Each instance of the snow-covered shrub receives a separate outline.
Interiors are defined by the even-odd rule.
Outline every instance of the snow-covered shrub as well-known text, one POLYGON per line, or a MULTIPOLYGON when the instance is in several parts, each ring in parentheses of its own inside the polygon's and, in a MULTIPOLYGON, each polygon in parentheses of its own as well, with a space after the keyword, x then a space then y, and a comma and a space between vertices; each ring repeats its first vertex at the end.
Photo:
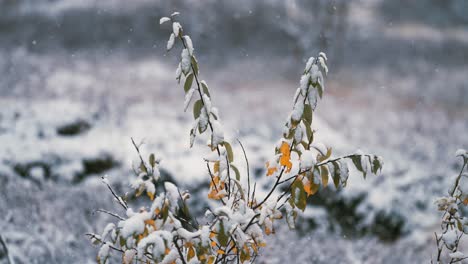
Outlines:
POLYGON ((434 233, 437 246, 436 263, 441 263, 445 260, 449 263, 456 263, 468 258, 468 254, 459 251, 462 237, 468 233, 468 217, 462 215, 461 206, 468 206, 468 174, 465 172, 468 164, 468 151, 461 149, 456 152, 456 156, 460 156, 463 160, 463 164, 459 174, 456 176, 455 181, 448 191, 448 195, 446 196, 437 198, 435 202, 438 208, 438 210, 442 212, 441 233, 434 233), (445 257, 443 254, 444 249, 448 250, 445 257))
POLYGON ((164 191, 157 194, 155 184, 160 180, 159 159, 152 153, 147 160, 143 158, 137 145, 133 142, 141 162, 136 172, 137 176, 131 185, 137 197, 145 193, 153 202, 137 210, 130 209, 125 198, 114 191, 107 180, 103 180, 125 212, 125 216, 110 212, 119 221, 107 225, 101 234, 88 234, 93 243, 101 245, 97 258, 99 263, 105 263, 113 251, 122 257, 122 263, 131 263, 135 260, 147 263, 222 263, 235 262, 239 263, 254 262, 261 248, 267 244, 264 235, 274 234, 275 226, 283 217, 290 228, 295 228, 295 218, 307 207, 307 198, 332 182, 336 188, 345 187, 349 176, 348 161, 365 177, 369 174, 378 174, 383 164, 381 157, 359 153, 332 158, 332 148, 313 141, 315 132, 311 127, 315 108, 325 89, 324 77, 328 71, 326 54, 320 52, 317 58, 311 57, 307 62, 293 100, 293 108, 284 125, 283 136, 277 143, 274 157, 266 163, 266 176, 271 178, 271 187, 264 195, 258 194, 257 186, 250 177, 247 155, 243 152, 248 170, 243 174, 234 164, 235 154, 231 145, 225 138, 218 109, 213 104, 207 83, 200 78, 199 65, 194 53, 195 49, 190 37, 186 35, 181 24, 175 21, 178 12, 160 19, 160 24, 172 22, 171 33, 166 47, 169 52, 180 42, 182 49, 179 64, 176 71, 176 78, 179 82, 183 80, 185 93, 184 110, 192 106, 194 120, 190 135, 190 147, 197 137, 206 135, 210 154, 203 158, 208 171, 207 180, 210 184, 207 196, 212 200, 203 220, 199 221, 192 216, 187 201, 190 197, 190 193, 180 190, 174 183, 164 182, 164 191))

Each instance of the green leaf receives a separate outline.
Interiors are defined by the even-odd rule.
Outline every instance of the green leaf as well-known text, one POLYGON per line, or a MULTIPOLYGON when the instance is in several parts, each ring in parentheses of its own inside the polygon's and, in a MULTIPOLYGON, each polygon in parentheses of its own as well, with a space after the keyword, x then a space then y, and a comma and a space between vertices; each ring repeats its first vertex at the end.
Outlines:
POLYGON ((168 205, 164 205, 162 209, 162 212, 163 224, 166 222, 169 215, 169 207, 168 205))
POLYGON ((310 104, 306 104, 304 105, 303 118, 306 122, 307 121, 308 124, 312 124, 312 118, 313 112, 310 104))
POLYGON ((232 148, 232 146, 227 142, 225 140, 223 144, 227 152, 227 155, 229 162, 233 162, 234 160, 234 156, 232 148))
POLYGON ((201 110, 203 107, 203 101, 200 99, 198 100, 194 103, 193 113, 194 115, 194 119, 196 119, 200 116, 201 112, 201 110))
POLYGON ((185 80, 184 89, 185 93, 187 93, 189 91, 192 86, 193 81, 194 77, 193 73, 188 74, 185 80))
POLYGON ((319 83, 318 82, 316 87, 320 98, 322 98, 323 94, 323 88, 321 84, 319 83))
POLYGON ((234 171, 236 176, 236 180, 238 180, 239 182, 240 178, 240 173, 237 167, 231 164, 230 166, 234 171))
POLYGON ((307 203, 307 195, 304 189, 303 183, 299 180, 295 180, 291 187, 291 198, 293 199, 295 206, 303 211, 304 211, 306 207, 307 203))
POLYGON ((201 83, 204 94, 205 94, 210 98, 211 98, 209 90, 207 85, 205 81, 202 81, 201 83))
POLYGON ((119 242, 121 247, 124 247, 126 245, 126 241, 121 235, 120 237, 120 241, 119 242))
POLYGON ((351 159, 354 165, 358 171, 363 172, 363 169, 361 163, 361 155, 354 155, 350 157, 352 158, 351 159))
POLYGON ((198 129, 200 134, 202 134, 206 131, 208 127, 208 123, 206 123, 206 124, 202 126, 202 125, 199 124, 198 129))
POLYGON ((306 128, 307 141, 308 140, 310 140, 309 145, 313 142, 314 138, 313 132, 311 128, 311 122, 310 124, 307 120, 303 119, 304 124, 306 128))
POLYGON ((153 167, 155 166, 155 157, 154 153, 151 153, 149 157, 149 162, 152 168, 153 167))
POLYGON ((194 70, 195 74, 198 74, 199 72, 198 62, 194 55, 192 55, 191 58, 191 64, 194 70))
POLYGON ((381 165, 380 161, 377 156, 374 156, 373 159, 372 163, 371 161, 372 167, 372 169, 371 167, 373 173, 376 174, 377 174, 378 171, 382 169, 382 163, 381 165))
POLYGON ((139 167, 142 172, 148 173, 147 169, 144 163, 142 161, 140 164, 140 167, 139 167))
POLYGON ((328 185, 329 173, 328 166, 324 165, 325 166, 321 166, 321 172, 322 186, 324 188, 328 185))
POLYGON ((294 135, 295 131, 295 128, 292 128, 288 130, 287 134, 285 133, 283 133, 283 137, 286 139, 292 139, 294 135))
POLYGON ((460 220, 458 219, 456 219, 457 225, 458 230, 463 232, 463 226, 460 220))
POLYGON ((338 189, 340 185, 340 177, 341 169, 339 163, 337 161, 333 161, 332 163, 331 161, 331 166, 333 166, 333 170, 329 170, 332 172, 332 177, 335 187, 336 188, 338 189))
POLYGON ((219 229, 217 238, 219 242, 222 247, 226 247, 228 243, 228 238, 229 238, 227 234, 226 233, 225 229, 224 224, 221 220, 220 223, 220 229, 219 229))
POLYGON ((362 156, 367 156, 365 155, 355 155, 351 157, 352 160, 354 165, 358 171, 360 171, 363 175, 364 179, 366 178, 367 174, 367 172, 363 169, 361 161, 362 160, 362 156))

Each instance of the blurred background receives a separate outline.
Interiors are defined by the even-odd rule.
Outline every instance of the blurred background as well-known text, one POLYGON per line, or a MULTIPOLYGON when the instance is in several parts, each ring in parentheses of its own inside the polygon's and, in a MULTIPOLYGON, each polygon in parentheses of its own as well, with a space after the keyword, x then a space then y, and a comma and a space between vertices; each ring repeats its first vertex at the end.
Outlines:
MULTIPOLYGON (((106 174, 120 194, 127 192, 137 158, 129 137, 143 143, 143 155, 153 152, 162 159, 163 176, 174 181, 184 188, 195 191, 207 185, 202 139, 192 149, 188 148, 192 113, 183 113, 183 90, 174 79, 180 49, 166 53, 166 43, 170 33, 170 25, 159 26, 159 18, 178 10, 181 24, 193 40, 203 79, 209 84, 214 103, 219 108, 228 138, 241 140, 246 147, 252 170, 263 188, 267 188, 269 182, 264 179, 264 163, 274 153, 274 144, 281 136, 282 127, 292 106, 292 99, 306 60, 322 51, 327 52, 329 69, 324 99, 319 102, 313 125, 320 141, 333 148, 336 155, 352 153, 358 149, 383 156, 385 163, 383 173, 363 180, 359 175, 352 175, 345 190, 326 189, 313 196, 297 230, 290 231, 280 223, 258 263, 289 263, 292 255, 297 263, 427 263, 435 248, 433 234, 438 228, 439 215, 433 203, 434 199, 446 192, 461 165, 453 153, 459 148, 468 148, 468 2, 463 0, 360 0, 356 1, 336 0, 170 0, 0 0, 0 233, 16 263, 93 263, 97 251, 83 234, 90 232, 99 232, 110 219, 105 215, 95 213, 95 209, 120 210, 99 178, 106 174)), ((202 190, 193 205, 203 209, 206 195, 202 190)), ((0 263, 6 263, 5 250, 0 248, 0 263)), ((234 146, 237 156, 241 157, 239 146, 234 146)), ((243 160, 236 160, 241 168, 243 160)))

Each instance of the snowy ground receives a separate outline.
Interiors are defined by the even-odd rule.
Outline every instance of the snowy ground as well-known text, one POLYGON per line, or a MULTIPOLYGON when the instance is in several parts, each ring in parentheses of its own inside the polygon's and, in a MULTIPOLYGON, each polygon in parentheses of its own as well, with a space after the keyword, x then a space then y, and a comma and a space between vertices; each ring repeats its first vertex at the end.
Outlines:
MULTIPOLYGON (((109 218, 93 211, 100 208, 119 210, 98 177, 107 173, 119 192, 125 192, 137 159, 129 138, 144 142, 144 153, 154 152, 163 159, 162 168, 182 185, 189 189, 203 184, 206 179, 202 142, 188 150, 191 113, 183 113, 183 90, 173 79, 175 68, 174 53, 164 57, 161 53, 130 54, 121 48, 112 51, 100 48, 71 51, 61 48, 37 51, 32 42, 25 46, 7 47, 0 49, 0 197, 0 234, 5 239, 11 254, 18 263, 94 263, 96 250, 85 238, 84 233, 99 230, 109 218)), ((351 7, 349 18, 352 35, 348 40, 340 68, 334 71, 332 66, 326 96, 319 104, 314 126, 318 131, 318 140, 333 147, 336 154, 348 154, 358 149, 383 156, 385 163, 382 175, 370 177, 365 181, 356 175, 350 179, 348 188, 335 196, 333 190, 313 201, 317 205, 306 211, 305 227, 296 232, 278 228, 259 263, 287 263, 293 255, 296 263, 427 263, 434 246, 432 236, 437 227, 438 215, 433 204, 433 199, 445 192, 458 168, 454 155, 456 148, 468 148, 466 133, 468 127, 467 26, 454 27, 450 30, 411 21, 392 21, 390 26, 380 17, 378 1, 356 1, 351 7), (345 202, 361 199, 352 211, 345 202), (344 203, 343 212, 329 209, 344 203), (350 225, 360 232, 350 232, 350 225)), ((213 100, 219 109, 229 137, 244 142, 254 172, 260 174, 281 132, 303 65, 300 59, 287 57, 288 64, 274 56, 267 60, 245 56, 203 63, 205 52, 201 52, 201 73, 211 87, 213 100)), ((59 13, 67 9, 90 7, 88 2, 79 7, 72 5, 77 1, 64 1, 46 12, 59 13)), ((158 41, 154 50, 163 49, 164 43, 158 41)), ((234 147, 241 157, 239 146, 234 147)), ((239 160, 239 168, 245 165, 239 160)))

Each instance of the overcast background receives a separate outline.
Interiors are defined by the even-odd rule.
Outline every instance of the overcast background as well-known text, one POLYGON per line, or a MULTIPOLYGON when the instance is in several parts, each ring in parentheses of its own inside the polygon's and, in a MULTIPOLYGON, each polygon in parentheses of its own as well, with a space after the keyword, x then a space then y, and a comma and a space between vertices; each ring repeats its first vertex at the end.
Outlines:
MULTIPOLYGON (((385 163, 382 175, 369 177, 365 182, 357 175, 352 176, 346 190, 337 192, 330 188, 311 198, 312 207, 306 212, 297 231, 279 227, 259 261, 263 263, 284 263, 293 259, 306 263, 427 263, 434 249, 433 232, 438 230, 438 214, 432 201, 445 192, 460 166, 454 154, 458 148, 468 148, 468 2, 463 0, 330 1, 326 0, 203 0, 131 0, 0 0, 0 233, 17 263, 93 263, 97 251, 83 234, 87 232, 100 232, 109 217, 92 212, 97 209, 120 210, 99 180, 106 173, 118 191, 125 193, 132 175, 131 169, 137 158, 131 146, 130 137, 145 143, 142 151, 162 157, 165 175, 185 188, 195 190, 206 183, 202 141, 188 151, 191 113, 183 113, 183 90, 174 79, 179 49, 166 53, 165 48, 170 32, 169 26, 159 26, 159 18, 179 10, 181 24, 193 40, 201 70, 201 77, 209 83, 214 104, 219 108, 229 139, 239 138, 246 146, 253 172, 265 186, 264 163, 274 151, 274 143, 280 138, 282 126, 292 106, 292 98, 307 58, 323 50, 328 54, 330 68, 324 99, 320 101, 314 121, 319 140, 334 148, 337 155, 351 153, 358 149, 383 156, 385 163)), ((6 262, 4 250, 0 248, 0 263, 6 262)), ((204 202, 202 198, 193 205, 203 208, 204 202)), ((234 146, 241 157, 239 146, 234 146)))

